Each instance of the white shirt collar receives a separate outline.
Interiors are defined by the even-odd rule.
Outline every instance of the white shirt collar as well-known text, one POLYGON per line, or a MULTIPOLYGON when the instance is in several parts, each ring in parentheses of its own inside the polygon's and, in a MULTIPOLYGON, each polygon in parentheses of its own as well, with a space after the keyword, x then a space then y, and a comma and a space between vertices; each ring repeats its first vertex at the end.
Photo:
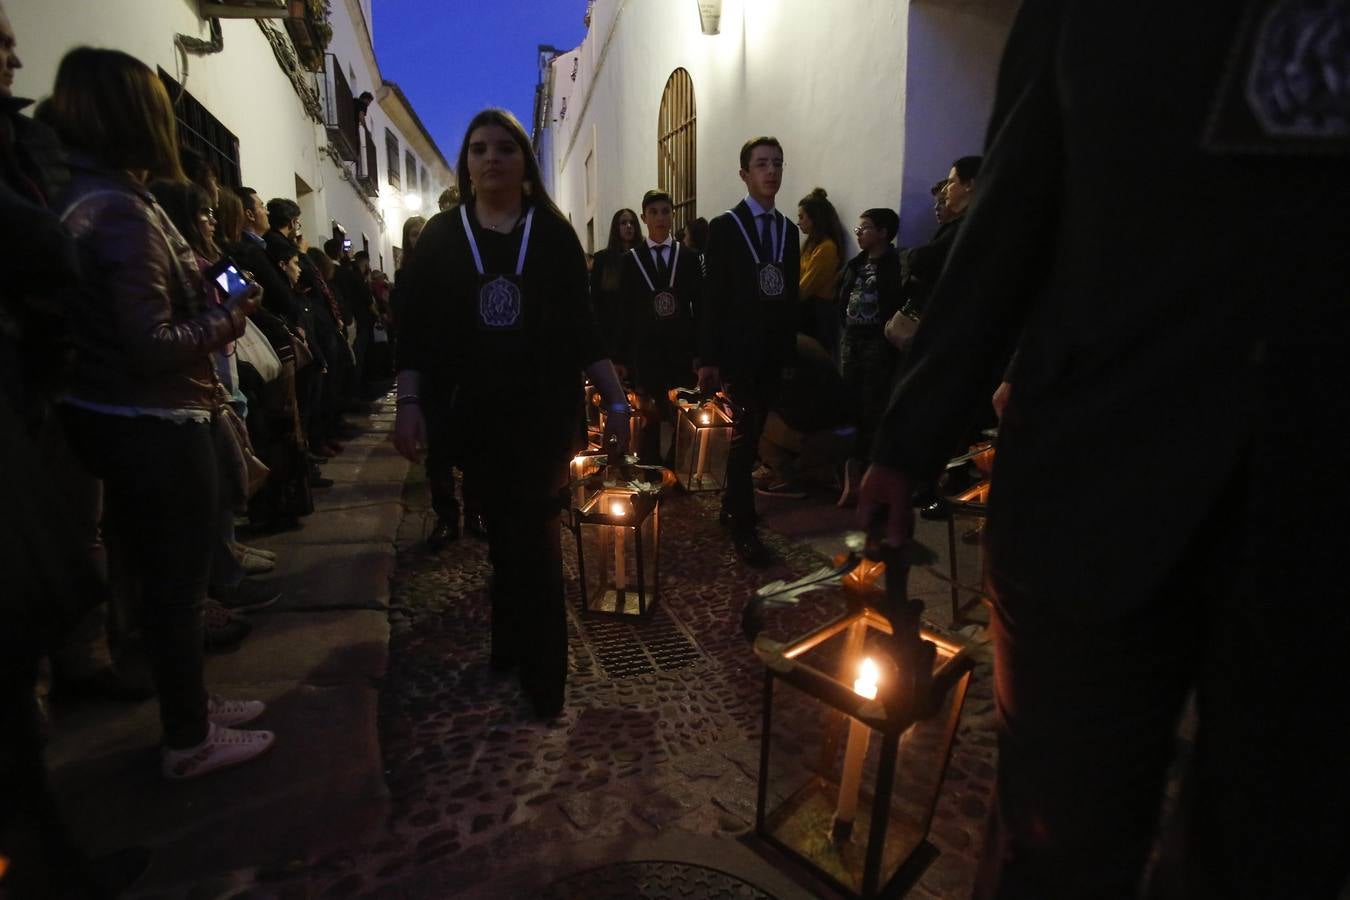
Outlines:
POLYGON ((776 213, 775 209, 771 207, 767 208, 758 203, 752 196, 747 195, 744 201, 753 215, 757 220, 760 215, 767 213, 776 213))
POLYGON ((656 242, 648 238, 646 242, 649 249, 654 249, 658 247, 663 247, 670 248, 673 243, 673 236, 668 236, 666 240, 662 242, 656 242))

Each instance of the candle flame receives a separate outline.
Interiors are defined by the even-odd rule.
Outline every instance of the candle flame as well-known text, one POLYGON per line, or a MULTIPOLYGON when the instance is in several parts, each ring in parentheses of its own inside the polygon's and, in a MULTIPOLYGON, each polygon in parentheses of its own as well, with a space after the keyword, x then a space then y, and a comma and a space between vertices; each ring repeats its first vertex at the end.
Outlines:
POLYGON ((711 420, 711 416, 706 412, 701 414, 700 419, 701 424, 710 424, 711 420))
POLYGON ((859 677, 854 683, 855 692, 867 699, 875 699, 877 695, 877 684, 880 673, 878 666, 869 656, 863 660, 859 668, 859 677))
POLYGON ((626 510, 622 502, 617 500, 612 502, 610 509, 612 515, 620 517, 626 515, 626 510))

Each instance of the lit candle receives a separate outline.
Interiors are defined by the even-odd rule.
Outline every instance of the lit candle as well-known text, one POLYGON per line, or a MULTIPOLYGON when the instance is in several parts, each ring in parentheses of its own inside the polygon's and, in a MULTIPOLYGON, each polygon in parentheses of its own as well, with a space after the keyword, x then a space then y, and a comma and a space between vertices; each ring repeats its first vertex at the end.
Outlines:
MULTIPOLYGON (((615 585, 617 591, 623 591, 626 586, 626 567, 625 537, 626 527, 617 524, 614 528, 615 538, 614 544, 615 552, 615 585)), ((610 506, 610 513, 615 517, 623 517, 627 514, 624 503, 619 500, 613 500, 610 506)))
MULTIPOLYGON (((707 458, 711 428, 699 428, 699 447, 695 472, 695 478, 701 480, 705 473, 707 465, 707 458)), ((700 424, 705 425, 711 425, 711 414, 704 410, 700 415, 700 424)))
MULTIPOLYGON (((864 722, 851 718, 834 824, 834 833, 837 838, 847 838, 850 834, 855 817, 863 764, 870 740, 870 729, 864 722)), ((876 699, 879 669, 871 658, 865 658, 860 666, 859 677, 854 683, 854 692, 867 699, 876 699)))

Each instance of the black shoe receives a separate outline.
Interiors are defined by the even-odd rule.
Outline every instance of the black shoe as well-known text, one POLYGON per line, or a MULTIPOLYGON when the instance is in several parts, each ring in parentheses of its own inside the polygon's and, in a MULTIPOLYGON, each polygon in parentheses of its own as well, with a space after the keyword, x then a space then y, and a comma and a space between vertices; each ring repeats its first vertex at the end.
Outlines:
POLYGON ((331 458, 319 456, 311 452, 307 454, 311 467, 325 465, 330 461, 331 458))
POLYGON ((465 513, 465 530, 470 534, 480 540, 488 540, 488 530, 485 516, 480 513, 465 513))
POLYGON ((252 631, 252 624, 241 616, 232 613, 217 601, 208 599, 203 605, 203 636, 205 649, 209 651, 221 651, 231 649, 243 640, 252 631))
POLYGON ((434 528, 425 540, 428 552, 437 553, 450 543, 459 537, 459 527, 457 521, 446 518, 438 518, 434 528))
POLYGON ((755 493, 761 496, 785 499, 805 499, 809 493, 799 483, 786 481, 773 481, 756 486, 755 493))
POLYGON ((747 564, 755 568, 764 568, 772 563, 772 555, 754 530, 733 533, 733 548, 738 558, 747 564))
POLYGON ((229 611, 237 613, 261 610, 272 606, 282 598, 282 592, 263 582, 252 581, 246 578, 233 587, 219 589, 212 592, 211 596, 229 611))
POLYGON ((54 701, 61 702, 92 700, 103 700, 128 703, 138 703, 149 699, 154 696, 153 688, 130 678, 111 666, 99 670, 91 675, 68 681, 60 681, 53 689, 54 701))
POLYGON ((310 471, 310 482, 311 488, 326 488, 331 487, 335 484, 333 480, 322 475, 317 465, 313 465, 310 471))
POLYGON ((556 718, 562 711, 565 705, 565 687, 561 684, 555 687, 547 688, 541 688, 530 686, 525 686, 525 692, 529 699, 536 717, 541 720, 548 721, 556 718))

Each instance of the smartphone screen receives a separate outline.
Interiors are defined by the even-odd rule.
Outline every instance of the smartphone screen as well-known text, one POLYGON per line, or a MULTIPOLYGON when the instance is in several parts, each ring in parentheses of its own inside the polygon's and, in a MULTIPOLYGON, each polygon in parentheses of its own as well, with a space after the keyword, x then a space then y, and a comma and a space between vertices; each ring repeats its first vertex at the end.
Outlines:
POLYGON ((240 295, 249 287, 241 272, 231 263, 225 267, 216 277, 216 282, 227 295, 231 297, 240 295))

